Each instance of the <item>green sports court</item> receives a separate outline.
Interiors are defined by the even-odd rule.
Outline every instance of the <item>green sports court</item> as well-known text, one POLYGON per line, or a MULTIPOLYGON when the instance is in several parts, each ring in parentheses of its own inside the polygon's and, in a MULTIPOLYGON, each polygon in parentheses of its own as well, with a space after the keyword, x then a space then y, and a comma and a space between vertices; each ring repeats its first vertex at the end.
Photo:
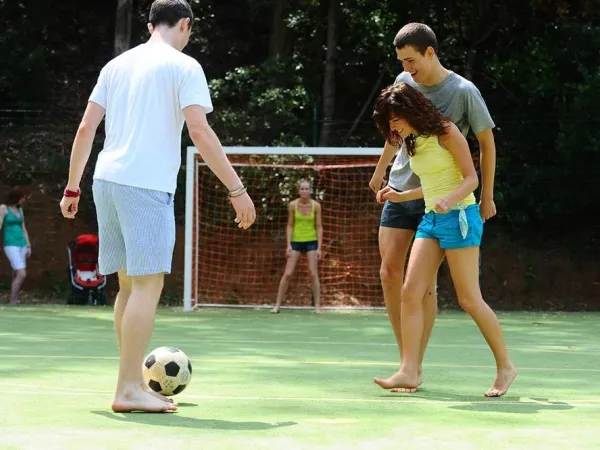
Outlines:
POLYGON ((167 308, 159 310, 151 347, 174 345, 186 351, 195 368, 190 386, 177 397, 180 407, 176 414, 113 414, 109 409, 118 361, 110 308, 80 308, 57 306, 3 308, 0 312, 0 388, 5 400, 0 408, 1 449, 153 449, 157 448, 256 449, 386 449, 409 448, 454 449, 598 449, 597 428, 600 421, 600 395, 596 386, 600 370, 600 314, 499 313, 519 375, 506 397, 486 400, 482 395, 494 378, 493 358, 475 326, 466 313, 440 312, 426 357, 424 386, 415 394, 389 394, 371 382, 373 376, 386 376, 397 369, 397 352, 384 312, 358 312, 328 311, 320 316, 308 311, 284 311, 275 317, 264 310, 205 309, 186 314, 167 308))

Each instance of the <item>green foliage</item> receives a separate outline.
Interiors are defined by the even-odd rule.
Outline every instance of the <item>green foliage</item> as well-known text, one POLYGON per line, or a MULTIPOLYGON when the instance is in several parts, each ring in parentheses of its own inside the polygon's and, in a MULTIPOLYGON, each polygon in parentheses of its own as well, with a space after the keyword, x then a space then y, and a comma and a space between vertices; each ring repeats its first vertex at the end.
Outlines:
MULTIPOLYGON (((379 146, 382 142, 369 118, 373 93, 392 82, 402 66, 396 61, 392 41, 399 28, 410 20, 429 23, 438 34, 442 64, 459 73, 469 74, 481 91, 497 125, 495 132, 498 154, 496 198, 501 220, 517 227, 553 223, 587 210, 599 169, 600 139, 597 112, 600 96, 600 32, 597 2, 491 0, 429 1, 355 0, 341 4, 337 30, 336 96, 331 145, 379 146)), ((315 116, 315 106, 322 103, 329 0, 285 0, 282 54, 276 59, 269 55, 275 0, 192 1, 196 22, 192 39, 185 52, 200 61, 208 77, 215 110, 208 118, 224 145, 311 146, 321 124, 315 116)), ((54 188, 63 182, 72 138, 100 68, 112 57, 114 2, 31 0, 0 0, 0 15, 5 26, 0 38, 0 169, 6 182, 51 183, 54 188)), ((132 46, 147 40, 147 2, 135 2, 132 46)), ((288 190, 283 172, 274 185, 288 190)), ((265 191, 265 202, 275 201, 265 186, 257 188, 265 191)), ((101 147, 100 136, 94 147, 94 154, 101 147)), ((184 134, 183 146, 191 144, 184 134)))
POLYGON ((226 73, 224 77, 212 80, 210 84, 211 93, 217 114, 211 116, 212 123, 225 145, 236 146, 269 145, 274 146, 303 146, 308 142, 310 135, 310 125, 311 103, 307 93, 298 77, 286 72, 285 67, 275 62, 268 62, 258 66, 239 67, 226 73), (278 80, 282 81, 280 85, 274 83, 278 80))

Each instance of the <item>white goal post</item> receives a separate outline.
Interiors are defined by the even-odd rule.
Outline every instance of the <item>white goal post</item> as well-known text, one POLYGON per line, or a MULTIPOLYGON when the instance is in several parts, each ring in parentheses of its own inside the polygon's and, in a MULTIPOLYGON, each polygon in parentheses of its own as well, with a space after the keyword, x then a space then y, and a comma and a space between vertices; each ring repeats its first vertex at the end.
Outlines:
MULTIPOLYGON (((186 162, 185 231, 184 256, 184 278, 183 301, 183 310, 188 312, 194 309, 198 301, 196 297, 197 288, 193 289, 194 270, 198 270, 197 255, 194 262, 194 249, 195 242, 194 229, 194 221, 198 221, 194 200, 198 183, 196 166, 204 163, 197 163, 198 150, 192 146, 187 148, 186 162)), ((378 157, 382 152, 382 148, 342 147, 329 147, 325 148, 309 147, 225 147, 226 154, 231 155, 295 155, 318 156, 351 156, 355 157, 365 156, 378 157)), ((203 306, 223 306, 221 305, 211 305, 203 304, 203 306)), ((251 191, 253 186, 248 186, 251 191)))

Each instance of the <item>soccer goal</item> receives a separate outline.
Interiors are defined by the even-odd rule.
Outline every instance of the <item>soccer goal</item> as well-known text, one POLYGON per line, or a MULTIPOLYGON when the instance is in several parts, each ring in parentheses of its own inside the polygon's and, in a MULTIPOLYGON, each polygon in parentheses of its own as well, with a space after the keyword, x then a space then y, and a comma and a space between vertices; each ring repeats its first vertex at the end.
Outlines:
MULTIPOLYGON (((190 311, 199 306, 244 307, 269 307, 275 303, 278 285, 286 264, 286 244, 287 204, 297 197, 296 182, 301 179, 310 180, 313 186, 313 198, 322 204, 323 234, 322 258, 319 264, 322 304, 325 309, 350 307, 364 309, 383 306, 379 274, 380 258, 378 246, 378 227, 381 209, 368 185, 381 152, 381 148, 229 147, 224 149, 246 187, 256 207, 257 220, 249 230, 240 230, 234 222, 235 214, 222 185, 203 161, 195 147, 188 147, 186 166, 185 267, 184 292, 184 310, 190 311)), ((312 298, 305 256, 301 257, 282 307, 311 308, 312 298)))

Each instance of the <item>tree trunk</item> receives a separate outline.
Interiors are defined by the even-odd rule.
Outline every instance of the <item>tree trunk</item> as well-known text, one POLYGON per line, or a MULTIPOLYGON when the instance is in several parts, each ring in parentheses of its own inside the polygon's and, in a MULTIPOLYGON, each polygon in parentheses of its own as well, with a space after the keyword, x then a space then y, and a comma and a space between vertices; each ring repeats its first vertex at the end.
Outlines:
POLYGON ((270 40, 270 48, 269 53, 270 59, 274 60, 281 56, 285 47, 285 43, 286 25, 284 21, 284 12, 288 2, 288 0, 274 0, 274 6, 273 17, 270 40))
POLYGON ((116 56, 124 52, 130 48, 131 36, 132 11, 133 9, 133 0, 118 0, 117 4, 116 19, 114 42, 114 52, 116 56))
POLYGON ((323 124, 321 130, 319 142, 319 146, 327 146, 329 142, 332 129, 333 116, 335 107, 336 93, 335 76, 337 52, 337 23, 340 4, 338 0, 330 0, 329 6, 328 17, 327 46, 324 78, 323 85, 323 124))

